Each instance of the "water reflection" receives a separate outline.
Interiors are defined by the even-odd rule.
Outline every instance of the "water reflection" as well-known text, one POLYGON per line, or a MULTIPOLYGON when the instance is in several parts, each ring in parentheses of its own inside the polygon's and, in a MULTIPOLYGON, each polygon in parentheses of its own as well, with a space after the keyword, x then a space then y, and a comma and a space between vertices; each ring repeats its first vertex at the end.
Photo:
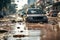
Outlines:
POLYGON ((8 37, 8 40, 40 40, 41 30, 28 30, 29 36, 27 37, 15 38, 13 38, 13 36, 8 37))

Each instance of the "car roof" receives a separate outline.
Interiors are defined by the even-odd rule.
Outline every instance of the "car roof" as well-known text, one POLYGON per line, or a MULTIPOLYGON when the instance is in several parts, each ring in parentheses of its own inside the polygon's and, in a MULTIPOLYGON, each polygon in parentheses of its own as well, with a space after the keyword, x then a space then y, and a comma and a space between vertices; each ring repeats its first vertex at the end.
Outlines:
POLYGON ((27 8, 30 9, 40 9, 38 8, 27 8))

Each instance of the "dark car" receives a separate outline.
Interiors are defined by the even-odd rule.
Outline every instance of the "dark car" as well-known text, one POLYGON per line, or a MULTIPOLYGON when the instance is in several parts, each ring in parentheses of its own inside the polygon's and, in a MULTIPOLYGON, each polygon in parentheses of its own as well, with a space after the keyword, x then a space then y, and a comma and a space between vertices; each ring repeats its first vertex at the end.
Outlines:
POLYGON ((41 22, 47 23, 48 21, 48 19, 46 15, 45 16, 46 13, 42 10, 35 8, 30 8, 29 10, 28 8, 27 15, 26 22, 28 22, 37 23, 38 21, 38 23, 41 22))

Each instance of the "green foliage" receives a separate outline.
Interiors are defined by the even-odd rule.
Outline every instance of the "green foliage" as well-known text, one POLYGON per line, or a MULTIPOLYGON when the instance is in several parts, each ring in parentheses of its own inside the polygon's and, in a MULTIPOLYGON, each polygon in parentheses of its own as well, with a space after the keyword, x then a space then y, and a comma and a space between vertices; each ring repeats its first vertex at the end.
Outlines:
POLYGON ((0 9, 1 11, 3 7, 7 8, 8 5, 6 4, 8 4, 12 1, 10 0, 0 0, 0 9))

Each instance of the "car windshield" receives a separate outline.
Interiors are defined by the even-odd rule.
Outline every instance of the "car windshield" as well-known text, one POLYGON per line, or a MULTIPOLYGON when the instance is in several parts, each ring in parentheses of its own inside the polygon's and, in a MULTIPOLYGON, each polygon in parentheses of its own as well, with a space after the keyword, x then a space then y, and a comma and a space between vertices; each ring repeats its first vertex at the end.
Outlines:
POLYGON ((44 14, 46 13, 42 11, 44 10, 36 9, 29 9, 27 13, 30 14, 44 14))

